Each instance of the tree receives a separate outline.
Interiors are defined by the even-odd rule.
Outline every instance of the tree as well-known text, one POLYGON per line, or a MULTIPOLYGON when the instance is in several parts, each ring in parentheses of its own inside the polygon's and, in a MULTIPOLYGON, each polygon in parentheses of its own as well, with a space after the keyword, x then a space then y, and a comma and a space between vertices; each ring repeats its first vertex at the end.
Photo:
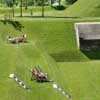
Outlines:
POLYGON ((61 0, 59 0, 59 9, 61 5, 61 0))
POLYGON ((53 0, 51 0, 50 4, 51 2, 51 7, 53 3, 53 0))
POLYGON ((8 7, 12 7, 14 3, 13 0, 6 0, 6 3, 8 7))
POLYGON ((15 14, 14 16, 15 13, 14 12, 14 6, 15 0, 13 0, 12 12, 14 18, 15 14))
POLYGON ((22 13, 22 0, 20 0, 20 16, 22 17, 23 16, 22 13))
POLYGON ((1 0, 0 4, 1 2, 1 8, 2 6, 2 0, 1 0))
POLYGON ((44 0, 42 0, 42 17, 44 17, 44 0))
MULTIPOLYGON (((6 3, 8 7, 12 8, 12 13, 14 18, 14 6, 15 0, 7 0, 6 3)), ((10 15, 10 9, 9 11, 9 17, 10 15)))
POLYGON ((28 8, 28 0, 25 0, 25 10, 29 9, 28 8))

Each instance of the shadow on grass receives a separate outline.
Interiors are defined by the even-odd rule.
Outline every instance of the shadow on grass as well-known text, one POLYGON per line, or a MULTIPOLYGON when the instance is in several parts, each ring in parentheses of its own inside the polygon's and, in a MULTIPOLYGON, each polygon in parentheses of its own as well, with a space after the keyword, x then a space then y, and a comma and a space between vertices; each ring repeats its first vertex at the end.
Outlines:
POLYGON ((17 21, 7 20, 1 20, 2 23, 6 25, 6 24, 10 24, 17 30, 22 31, 22 27, 23 29, 24 27, 21 23, 17 21))
POLYGON ((65 10, 66 8, 66 7, 62 5, 60 6, 54 6, 53 8, 57 10, 65 10))
POLYGON ((52 18, 50 19, 55 18, 81 18, 79 17, 70 17, 58 16, 27 16, 19 17, 21 16, 17 16, 15 17, 26 18, 52 18))
POLYGON ((53 57, 56 62, 79 62, 93 60, 100 60, 100 50, 92 50, 88 51, 84 50, 77 50, 75 51, 66 51, 57 53, 53 53, 49 55, 52 57, 53 57))
POLYGON ((94 60, 100 60, 100 50, 91 50, 87 51, 85 50, 81 50, 89 59, 94 60))
POLYGON ((57 53, 53 53, 49 55, 52 57, 53 57, 56 62, 76 62, 87 61, 88 59, 81 51, 77 50, 75 51, 66 51, 57 53))

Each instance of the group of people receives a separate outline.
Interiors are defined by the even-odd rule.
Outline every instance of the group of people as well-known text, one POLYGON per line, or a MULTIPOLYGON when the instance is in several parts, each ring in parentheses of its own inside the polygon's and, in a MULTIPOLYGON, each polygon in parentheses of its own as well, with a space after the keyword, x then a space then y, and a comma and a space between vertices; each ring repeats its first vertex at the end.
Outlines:
POLYGON ((7 36, 7 40, 11 43, 16 44, 23 42, 26 42, 27 40, 27 35, 26 34, 16 37, 7 36))
POLYGON ((40 70, 38 67, 35 67, 31 70, 32 74, 31 80, 35 80, 34 79, 41 82, 45 81, 49 81, 47 73, 44 73, 41 71, 40 70))

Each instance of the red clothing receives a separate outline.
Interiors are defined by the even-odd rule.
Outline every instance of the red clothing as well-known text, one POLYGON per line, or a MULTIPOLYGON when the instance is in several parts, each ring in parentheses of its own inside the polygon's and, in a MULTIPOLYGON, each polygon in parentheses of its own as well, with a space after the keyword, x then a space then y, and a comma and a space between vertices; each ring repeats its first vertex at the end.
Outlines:
POLYGON ((37 73, 36 76, 38 78, 42 78, 46 76, 42 73, 37 73))

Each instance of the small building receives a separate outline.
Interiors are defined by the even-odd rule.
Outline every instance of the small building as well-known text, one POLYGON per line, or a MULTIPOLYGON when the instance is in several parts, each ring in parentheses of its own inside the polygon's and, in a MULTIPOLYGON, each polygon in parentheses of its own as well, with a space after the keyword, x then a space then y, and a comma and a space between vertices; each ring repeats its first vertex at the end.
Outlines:
POLYGON ((79 23, 75 23, 75 27, 76 35, 77 44, 78 48, 83 49, 100 49, 100 22, 81 22, 79 23))

